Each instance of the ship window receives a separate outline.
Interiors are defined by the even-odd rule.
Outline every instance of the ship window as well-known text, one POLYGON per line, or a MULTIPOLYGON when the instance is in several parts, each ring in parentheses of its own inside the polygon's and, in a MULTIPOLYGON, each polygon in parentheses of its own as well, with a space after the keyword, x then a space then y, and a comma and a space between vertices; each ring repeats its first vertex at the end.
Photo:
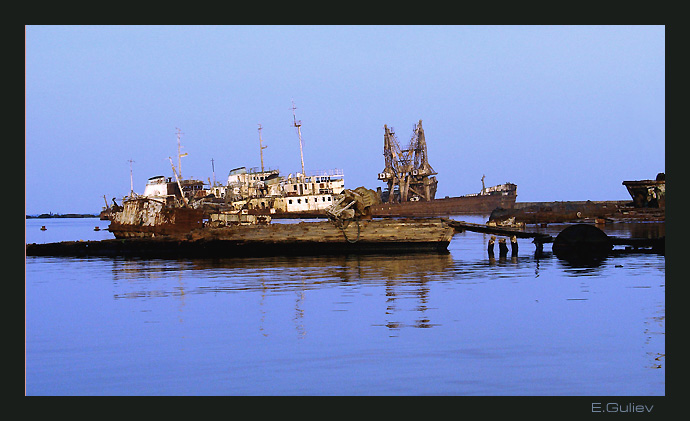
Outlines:
POLYGON ((322 201, 325 202, 326 198, 324 197, 322 197, 322 201))
POLYGON ((293 190, 295 190, 296 192, 297 188, 297 185, 295 185, 297 184, 293 185, 293 190))
POLYGON ((318 200, 318 198, 314 198, 314 202, 317 202, 318 200))
POLYGON ((292 199, 289 199, 288 203, 289 201, 289 204, 292 204, 292 199))
POLYGON ((329 201, 331 201, 331 197, 329 195, 328 200, 329 201))
POLYGON ((301 199, 297 199, 297 202, 298 204, 301 203, 301 199))

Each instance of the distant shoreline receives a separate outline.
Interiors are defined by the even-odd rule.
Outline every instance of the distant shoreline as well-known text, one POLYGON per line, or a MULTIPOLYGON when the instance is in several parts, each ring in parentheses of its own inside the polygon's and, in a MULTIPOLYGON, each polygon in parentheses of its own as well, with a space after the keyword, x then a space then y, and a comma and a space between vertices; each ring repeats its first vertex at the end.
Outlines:
POLYGON ((65 214, 54 214, 50 213, 48 214, 44 213, 39 215, 26 215, 26 219, 38 219, 61 218, 97 218, 100 216, 97 214, 75 214, 71 213, 65 214))

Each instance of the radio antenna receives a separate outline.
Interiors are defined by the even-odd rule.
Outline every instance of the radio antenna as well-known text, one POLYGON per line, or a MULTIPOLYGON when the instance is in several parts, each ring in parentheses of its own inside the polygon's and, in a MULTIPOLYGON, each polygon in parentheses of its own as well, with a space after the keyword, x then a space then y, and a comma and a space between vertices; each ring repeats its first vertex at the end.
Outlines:
POLYGON ((293 122, 295 128, 296 127, 298 131, 300 150, 301 165, 302 173, 302 180, 304 180, 305 174, 303 154, 303 145, 301 133, 301 119, 300 121, 296 120, 296 117, 295 112, 296 108, 293 100, 292 99, 293 122))
POLYGON ((180 137, 181 139, 181 134, 183 134, 179 128, 176 128, 177 137, 178 149, 178 166, 177 171, 179 175, 179 178, 182 179, 181 166, 181 157, 187 156, 188 154, 186 153, 182 154, 181 151, 182 145, 181 147, 181 142, 180 137))
POLYGON ((258 128, 260 145, 260 149, 261 167, 261 171, 263 174, 264 170, 263 151, 263 149, 265 149, 268 147, 262 145, 262 141, 261 132, 262 128, 261 124, 258 124, 258 128))

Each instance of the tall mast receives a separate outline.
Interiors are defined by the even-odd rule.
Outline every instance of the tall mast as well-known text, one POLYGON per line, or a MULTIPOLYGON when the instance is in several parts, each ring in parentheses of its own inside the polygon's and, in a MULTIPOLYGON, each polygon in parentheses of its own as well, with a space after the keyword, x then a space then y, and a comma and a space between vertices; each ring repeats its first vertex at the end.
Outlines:
POLYGON ((130 163, 130 196, 133 196, 134 192, 133 191, 133 176, 132 163, 135 162, 131 158, 127 161, 130 163))
POLYGON ((262 140, 261 133, 262 128, 261 124, 258 124, 258 128, 260 145, 261 166, 261 171, 263 174, 264 170, 263 151, 263 149, 267 148, 267 146, 263 146, 262 144, 262 140))
POLYGON ((211 161, 212 165, 213 183, 212 187, 216 185, 215 170, 214 164, 214 160, 212 157, 211 161))
POLYGON ((304 180, 305 174, 303 154, 303 147, 301 133, 301 120, 299 121, 296 120, 295 111, 296 108, 294 104, 294 99, 292 102, 293 117, 293 121, 294 127, 296 127, 298 131, 299 140, 300 148, 301 168, 302 170, 302 180, 304 180))
POLYGON ((181 154, 181 142, 180 137, 181 139, 181 134, 183 134, 179 128, 176 128, 178 148, 178 166, 177 171, 179 175, 179 178, 182 179, 181 166, 181 157, 187 156, 187 153, 181 154))

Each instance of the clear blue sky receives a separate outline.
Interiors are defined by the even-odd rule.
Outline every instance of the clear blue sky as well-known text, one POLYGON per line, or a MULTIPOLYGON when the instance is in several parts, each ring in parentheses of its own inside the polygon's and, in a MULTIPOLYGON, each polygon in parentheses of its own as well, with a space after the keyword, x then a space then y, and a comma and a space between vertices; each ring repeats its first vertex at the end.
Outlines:
POLYGON ((414 124, 422 118, 431 166, 438 172, 438 198, 479 192, 483 173, 489 186, 509 181, 518 184, 518 201, 629 199, 622 180, 653 178, 665 169, 665 28, 661 26, 94 26, 27 26, 26 31, 26 213, 100 212, 104 196, 120 198, 130 192, 129 159, 134 160, 134 190, 142 194, 147 178, 157 175, 173 176, 168 157, 177 155, 176 128, 183 130, 182 176, 206 180, 212 177, 211 158, 215 164, 216 180, 224 180, 232 168, 260 166, 257 124, 263 125, 265 166, 278 167, 283 175, 300 170, 299 146, 296 130, 292 125, 291 98, 295 101, 304 139, 304 157, 306 170, 343 168, 347 188, 384 186, 376 177, 383 168, 383 124, 393 126, 402 145, 408 143, 414 124))

